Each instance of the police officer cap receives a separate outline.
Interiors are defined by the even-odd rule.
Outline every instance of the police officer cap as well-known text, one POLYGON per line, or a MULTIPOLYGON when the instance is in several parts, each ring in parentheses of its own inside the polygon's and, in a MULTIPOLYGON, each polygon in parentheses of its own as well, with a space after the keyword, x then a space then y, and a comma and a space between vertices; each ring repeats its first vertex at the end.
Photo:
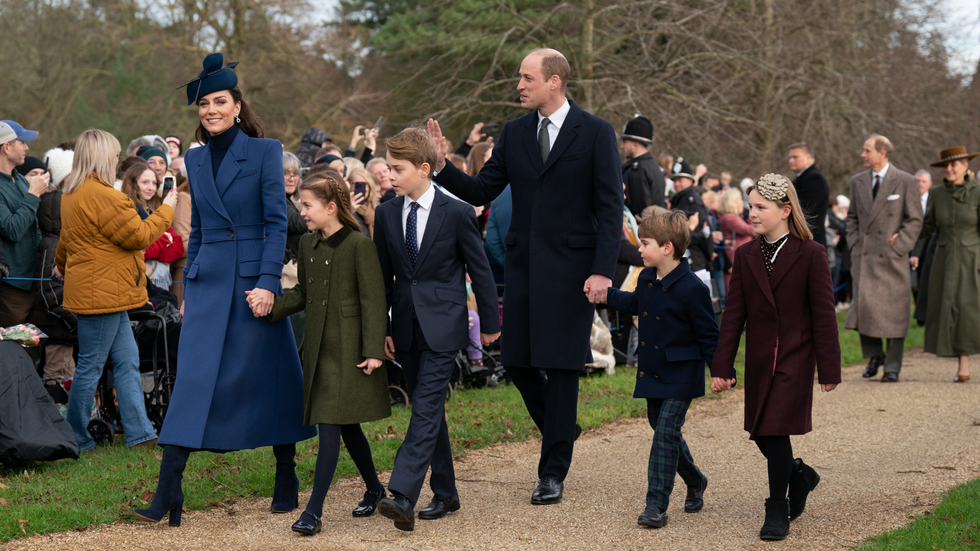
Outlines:
POLYGON ((694 180, 693 172, 691 167, 683 158, 679 158, 672 168, 672 174, 669 176, 672 180, 678 178, 687 178, 694 180))
POLYGON ((648 145, 652 145, 653 129, 651 121, 644 117, 638 115, 633 119, 628 121, 624 127, 622 134, 621 139, 627 139, 648 145))
POLYGON ((223 55, 219 53, 211 53, 204 59, 202 72, 194 79, 178 88, 187 87, 188 105, 193 105, 202 97, 221 90, 229 90, 237 86, 238 82, 237 74, 232 70, 239 62, 230 62, 223 69, 223 55))

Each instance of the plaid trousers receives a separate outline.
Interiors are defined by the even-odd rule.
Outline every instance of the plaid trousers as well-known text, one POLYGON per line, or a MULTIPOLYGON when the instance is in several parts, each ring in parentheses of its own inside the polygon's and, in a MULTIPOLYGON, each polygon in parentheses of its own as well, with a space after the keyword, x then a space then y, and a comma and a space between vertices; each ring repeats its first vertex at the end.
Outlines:
POLYGON ((648 489, 646 499, 647 506, 656 506, 662 513, 668 509, 669 498, 674 486, 675 474, 679 474, 688 486, 697 486, 705 478, 696 465, 681 432, 691 400, 647 398, 648 419, 651 426, 655 430, 648 467, 648 489))

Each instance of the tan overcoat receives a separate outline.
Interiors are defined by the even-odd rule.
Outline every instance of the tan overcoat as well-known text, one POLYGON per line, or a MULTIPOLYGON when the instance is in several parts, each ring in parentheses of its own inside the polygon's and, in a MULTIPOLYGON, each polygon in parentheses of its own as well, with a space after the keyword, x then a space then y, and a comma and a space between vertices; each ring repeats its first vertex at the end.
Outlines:
POLYGON ((853 290, 853 300, 846 319, 845 328, 857 330, 862 335, 880 338, 905 338, 908 332, 911 307, 909 256, 919 236, 923 222, 921 198, 916 179, 910 174, 890 164, 875 199, 872 193, 872 171, 866 170, 851 177, 850 206, 846 219, 848 243, 851 249, 853 290), (889 238, 898 233, 895 245, 889 245, 889 238))

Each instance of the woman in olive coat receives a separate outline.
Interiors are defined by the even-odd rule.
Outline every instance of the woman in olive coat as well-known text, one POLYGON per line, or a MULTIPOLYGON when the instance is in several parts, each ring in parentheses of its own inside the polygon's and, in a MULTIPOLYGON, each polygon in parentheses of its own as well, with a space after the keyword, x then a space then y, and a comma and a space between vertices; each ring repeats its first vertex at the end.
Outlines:
POLYGON ((935 186, 930 190, 923 228, 910 262, 916 267, 929 238, 938 232, 938 242, 929 277, 929 282, 925 332, 925 351, 941 357, 959 357, 958 373, 953 382, 969 381, 969 355, 980 353, 980 233, 977 228, 980 221, 980 184, 968 170, 968 161, 980 154, 967 152, 964 146, 942 150, 941 160, 931 165, 943 168, 945 177, 942 185, 935 186))

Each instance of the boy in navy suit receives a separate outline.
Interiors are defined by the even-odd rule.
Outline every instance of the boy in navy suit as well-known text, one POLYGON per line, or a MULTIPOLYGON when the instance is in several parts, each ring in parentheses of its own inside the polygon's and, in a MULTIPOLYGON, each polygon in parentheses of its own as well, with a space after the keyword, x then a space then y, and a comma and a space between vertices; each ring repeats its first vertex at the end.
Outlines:
POLYGON ((676 210, 645 218, 639 227, 640 253, 646 269, 639 275, 635 291, 630 293, 610 288, 607 297, 609 307, 639 317, 639 353, 637 379, 634 397, 647 399, 649 423, 655 432, 648 467, 648 487, 645 510, 638 518, 639 525, 652 528, 664 527, 668 518, 667 509, 676 473, 680 475, 688 487, 684 510, 691 514, 701 510, 707 479, 696 466, 681 431, 691 400, 704 395, 705 363, 709 366, 717 343, 718 329, 708 289, 692 271, 683 255, 688 246, 690 237, 687 218, 683 212, 676 210))
POLYGON ((425 130, 411 127, 386 141, 391 185, 398 196, 376 208, 374 237, 383 273, 391 318, 390 335, 386 340, 386 358, 401 362, 412 401, 412 415, 405 438, 397 453, 388 488, 393 496, 381 499, 378 510, 400 530, 412 531, 416 522, 414 510, 427 472, 432 466, 430 485, 434 495, 430 504, 419 512, 420 519, 437 519, 459 509, 448 430, 444 415, 446 393, 457 352, 469 346, 466 274, 470 275, 480 317, 482 345, 487 345, 499 338, 500 328, 496 289, 473 208, 444 194, 431 184, 431 173, 438 159, 435 143, 425 130))

